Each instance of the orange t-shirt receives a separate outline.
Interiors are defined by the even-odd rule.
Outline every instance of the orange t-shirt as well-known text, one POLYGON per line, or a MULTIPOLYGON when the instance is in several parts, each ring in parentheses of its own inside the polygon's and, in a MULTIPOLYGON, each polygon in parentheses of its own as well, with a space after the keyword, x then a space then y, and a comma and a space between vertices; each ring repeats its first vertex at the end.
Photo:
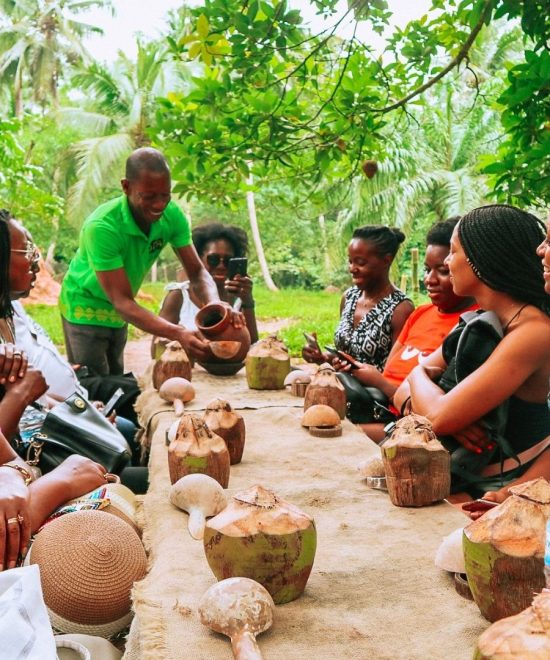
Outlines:
POLYGON ((439 347, 445 338, 458 322, 461 314, 468 311, 476 310, 480 307, 476 304, 457 312, 447 313, 440 312, 436 306, 430 303, 419 307, 409 316, 397 340, 402 346, 399 351, 388 359, 383 372, 383 376, 394 385, 400 385, 414 367, 426 357, 439 347))

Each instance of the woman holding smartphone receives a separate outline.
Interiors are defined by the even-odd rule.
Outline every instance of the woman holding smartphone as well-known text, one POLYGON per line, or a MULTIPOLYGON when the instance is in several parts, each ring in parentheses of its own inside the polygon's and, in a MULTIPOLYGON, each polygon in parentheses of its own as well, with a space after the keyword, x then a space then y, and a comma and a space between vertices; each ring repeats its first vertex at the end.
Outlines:
MULTIPOLYGON (((253 343, 259 339, 255 314, 255 303, 253 297, 253 282, 246 272, 246 257, 248 242, 246 232, 235 226, 215 222, 195 227, 192 232, 192 240, 200 258, 216 283, 220 299, 233 305, 238 297, 241 301, 241 308, 253 343), (232 265, 236 266, 235 274, 229 272, 232 265), (230 263, 235 257, 239 260, 230 263)), ((188 281, 167 284, 166 288, 168 292, 162 303, 159 316, 173 323, 178 323, 191 330, 196 330, 195 317, 199 308, 190 291, 188 281)))
MULTIPOLYGON (((391 349, 408 317, 414 309, 413 303, 390 280, 389 271, 400 245, 406 237, 399 229, 385 226, 368 225, 356 229, 348 246, 349 271, 354 285, 343 294, 340 305, 340 320, 335 332, 334 340, 336 349, 348 354, 359 363, 372 365, 381 372, 391 349)), ((342 367, 347 363, 321 350, 318 345, 308 343, 302 350, 303 358, 310 363, 335 362, 335 366, 342 367)))

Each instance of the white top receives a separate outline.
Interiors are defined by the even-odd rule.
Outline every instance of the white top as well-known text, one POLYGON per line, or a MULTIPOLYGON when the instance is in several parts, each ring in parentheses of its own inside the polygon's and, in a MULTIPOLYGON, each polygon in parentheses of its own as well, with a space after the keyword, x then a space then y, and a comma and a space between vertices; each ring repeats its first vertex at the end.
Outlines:
MULTIPOLYGON (((87 398, 87 392, 80 384, 73 368, 59 352, 43 328, 27 315, 22 305, 17 301, 12 301, 14 312, 15 340, 17 347, 25 351, 28 356, 29 364, 42 372, 49 388, 47 393, 56 398, 66 399, 76 392, 87 398)), ((43 404, 42 396, 38 401, 43 404)))
POLYGON ((166 291, 180 290, 183 298, 181 309, 180 308, 179 324, 190 330, 198 330, 195 321, 195 317, 199 309, 191 300, 188 291, 190 284, 188 280, 180 283, 176 282, 167 284, 165 288, 166 291))

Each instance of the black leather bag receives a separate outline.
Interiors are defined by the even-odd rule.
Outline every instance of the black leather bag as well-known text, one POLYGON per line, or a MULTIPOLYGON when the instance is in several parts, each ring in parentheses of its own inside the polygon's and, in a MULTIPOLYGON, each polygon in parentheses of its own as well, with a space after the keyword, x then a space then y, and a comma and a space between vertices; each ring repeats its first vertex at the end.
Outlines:
MULTIPOLYGON (((462 313, 458 326, 445 338, 442 346, 443 354, 448 366, 439 379, 438 384, 445 392, 449 392, 458 383, 481 366, 489 357, 503 337, 503 330, 497 316, 492 312, 479 311, 462 313)), ((476 482, 483 480, 480 474, 483 468, 497 459, 513 458, 519 462, 515 451, 503 434, 506 425, 508 412, 508 401, 505 401, 485 415, 480 421, 489 437, 496 446, 491 450, 486 450, 480 454, 476 454, 466 449, 452 437, 440 437, 440 441, 451 454, 452 492, 458 492, 475 487, 476 482)))
POLYGON ((87 457, 103 465, 107 472, 119 473, 131 460, 131 451, 124 437, 109 420, 104 417, 91 403, 75 393, 63 402, 58 404, 48 411, 41 429, 27 441, 19 441, 15 450, 31 465, 36 465, 43 473, 47 473, 64 461, 70 455, 77 454, 87 457))
POLYGON ((396 419, 396 416, 388 409, 389 403, 388 397, 380 390, 374 387, 367 387, 361 384, 352 374, 345 372, 337 372, 337 377, 344 386, 346 394, 346 417, 353 423, 381 423, 386 424, 396 419))

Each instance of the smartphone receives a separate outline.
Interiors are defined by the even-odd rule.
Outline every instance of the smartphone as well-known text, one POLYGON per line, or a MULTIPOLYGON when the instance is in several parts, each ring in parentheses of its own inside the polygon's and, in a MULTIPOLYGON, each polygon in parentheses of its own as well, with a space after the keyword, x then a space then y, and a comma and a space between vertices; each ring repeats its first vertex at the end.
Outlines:
POLYGON ((353 368, 359 368, 362 366, 360 362, 355 359, 355 358, 343 351, 339 350, 337 350, 337 354, 339 358, 348 362, 352 367, 353 368))
POLYGON ((352 369, 358 368, 362 365, 354 358, 348 354, 344 352, 339 350, 332 346, 324 346, 325 349, 330 355, 346 362, 350 365, 352 369))
POLYGON ((228 272, 227 279, 232 280, 238 274, 242 276, 247 275, 247 268, 248 262, 246 257, 235 257, 228 260, 228 272))
POLYGON ((102 411, 102 413, 105 417, 109 417, 115 408, 117 403, 124 394, 124 390, 119 387, 115 391, 108 401, 106 403, 102 411))
POLYGON ((487 500, 481 498, 462 504, 462 510, 470 512, 485 511, 498 506, 499 503, 487 500))
POLYGON ((309 347, 320 350, 320 347, 317 340, 313 335, 306 332, 303 332, 304 337, 309 347))

